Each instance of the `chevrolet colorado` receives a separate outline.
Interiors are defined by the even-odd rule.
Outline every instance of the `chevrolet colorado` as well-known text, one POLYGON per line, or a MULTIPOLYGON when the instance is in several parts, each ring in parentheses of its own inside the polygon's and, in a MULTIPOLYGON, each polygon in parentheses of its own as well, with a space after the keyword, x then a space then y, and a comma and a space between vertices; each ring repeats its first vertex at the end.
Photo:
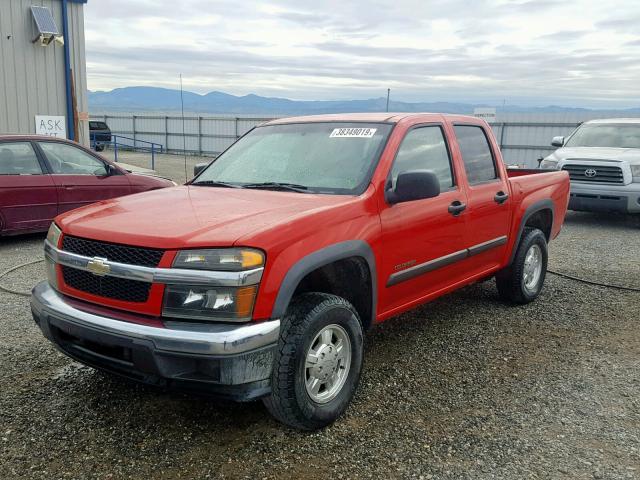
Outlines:
POLYGON ((632 213, 640 214, 640 118, 613 118, 585 122, 568 137, 554 137, 552 145, 560 148, 541 161, 540 168, 565 170, 569 173, 571 182, 569 209, 581 211, 632 213))
POLYGON ((435 114, 347 114, 278 119, 259 126, 240 139, 185 186, 104 201, 56 217, 45 242, 48 280, 34 287, 31 304, 34 318, 44 334, 65 354, 85 364, 146 383, 205 392, 241 401, 262 398, 268 409, 281 422, 307 431, 330 424, 346 409, 358 384, 363 360, 363 333, 373 325, 468 284, 495 276, 500 297, 510 302, 527 303, 539 296, 546 274, 548 242, 559 234, 567 207, 570 181, 566 171, 506 170, 492 132, 486 122, 472 117, 435 114))

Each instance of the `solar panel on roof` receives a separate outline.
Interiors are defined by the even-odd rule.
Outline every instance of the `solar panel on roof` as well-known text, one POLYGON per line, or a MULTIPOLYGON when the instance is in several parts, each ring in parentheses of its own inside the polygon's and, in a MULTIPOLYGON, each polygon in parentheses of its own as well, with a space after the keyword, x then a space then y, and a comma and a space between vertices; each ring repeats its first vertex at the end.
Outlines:
POLYGON ((37 27, 39 34, 50 35, 60 35, 59 31, 51 12, 47 7, 35 6, 31 6, 31 10, 33 18, 37 27))

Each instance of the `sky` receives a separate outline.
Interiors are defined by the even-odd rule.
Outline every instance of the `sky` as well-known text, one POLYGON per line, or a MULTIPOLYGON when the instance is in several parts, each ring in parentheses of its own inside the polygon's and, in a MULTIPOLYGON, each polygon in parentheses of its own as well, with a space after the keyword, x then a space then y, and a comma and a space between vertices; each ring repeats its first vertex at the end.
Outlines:
POLYGON ((339 0, 292 0, 270 1, 246 0, 90 0, 85 7, 87 72, 90 91, 130 86, 178 87, 181 72, 185 89, 203 94, 215 90, 238 95, 254 94, 304 100, 340 100, 385 97, 388 87, 395 101, 444 101, 537 106, 556 105, 601 108, 640 107, 640 0, 339 0))

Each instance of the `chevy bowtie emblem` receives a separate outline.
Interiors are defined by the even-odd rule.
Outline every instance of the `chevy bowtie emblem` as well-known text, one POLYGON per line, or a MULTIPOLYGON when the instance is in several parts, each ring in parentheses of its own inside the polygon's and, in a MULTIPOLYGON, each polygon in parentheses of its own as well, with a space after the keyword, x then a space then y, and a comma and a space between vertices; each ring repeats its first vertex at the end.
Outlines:
POLYGON ((109 274, 111 269, 110 266, 106 263, 107 259, 105 258, 95 257, 87 263, 87 269, 95 275, 99 276, 103 276, 109 274))

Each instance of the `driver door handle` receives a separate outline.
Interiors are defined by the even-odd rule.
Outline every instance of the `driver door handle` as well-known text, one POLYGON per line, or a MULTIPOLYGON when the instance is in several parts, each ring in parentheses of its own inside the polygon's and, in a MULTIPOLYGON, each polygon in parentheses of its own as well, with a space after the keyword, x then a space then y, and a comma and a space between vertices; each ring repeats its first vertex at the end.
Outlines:
POLYGON ((466 204, 456 200, 450 204, 448 208, 448 212, 454 216, 458 216, 461 213, 466 209, 466 204))
POLYGON ((503 204, 509 197, 510 196, 506 193, 502 191, 498 191, 500 192, 497 192, 494 198, 494 201, 499 204, 503 204))

